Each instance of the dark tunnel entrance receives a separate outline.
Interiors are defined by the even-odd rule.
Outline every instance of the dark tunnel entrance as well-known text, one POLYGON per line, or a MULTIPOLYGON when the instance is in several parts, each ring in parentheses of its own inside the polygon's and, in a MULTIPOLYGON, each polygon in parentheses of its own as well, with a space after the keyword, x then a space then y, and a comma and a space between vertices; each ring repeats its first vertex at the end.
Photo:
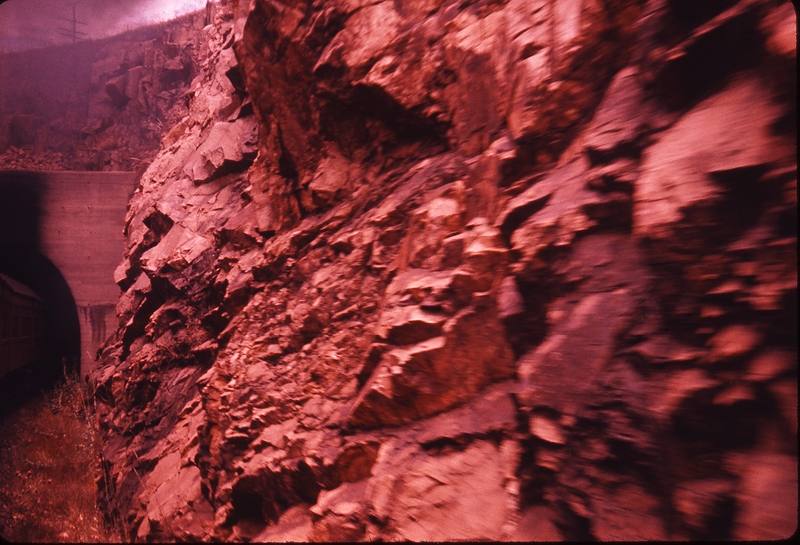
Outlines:
POLYGON ((17 370, 0 379, 3 388, 11 391, 10 399, 26 390, 44 388, 53 384, 63 373, 63 364, 67 364, 67 372, 78 372, 80 363, 80 323, 76 304, 68 284, 60 271, 40 250, 40 231, 42 182, 34 172, 3 172, 0 188, 0 272, 27 286, 39 296, 44 306, 43 331, 46 344, 43 348, 44 358, 36 363, 17 370))
POLYGON ((58 269, 45 257, 30 249, 14 245, 0 244, 0 272, 24 284, 36 293, 42 301, 44 309, 44 335, 43 358, 35 363, 19 369, 0 379, 3 389, 9 390, 5 404, 14 405, 23 397, 53 385, 63 374, 65 364, 67 372, 74 373, 79 372, 80 340, 80 328, 77 308, 69 287, 58 269))
POLYGON ((29 249, 0 244, 0 271, 30 287, 42 299, 45 309, 45 333, 49 340, 46 349, 47 354, 58 362, 60 372, 62 358, 67 358, 69 372, 78 371, 80 348, 80 328, 77 308, 68 284, 59 271, 47 258, 29 249))

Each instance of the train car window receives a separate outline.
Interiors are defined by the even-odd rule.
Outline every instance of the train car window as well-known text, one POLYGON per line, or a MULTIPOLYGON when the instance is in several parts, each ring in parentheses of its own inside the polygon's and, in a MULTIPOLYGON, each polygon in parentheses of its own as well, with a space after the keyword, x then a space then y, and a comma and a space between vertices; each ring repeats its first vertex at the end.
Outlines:
POLYGON ((32 318, 29 316, 22 317, 21 332, 21 337, 28 337, 32 335, 32 318))

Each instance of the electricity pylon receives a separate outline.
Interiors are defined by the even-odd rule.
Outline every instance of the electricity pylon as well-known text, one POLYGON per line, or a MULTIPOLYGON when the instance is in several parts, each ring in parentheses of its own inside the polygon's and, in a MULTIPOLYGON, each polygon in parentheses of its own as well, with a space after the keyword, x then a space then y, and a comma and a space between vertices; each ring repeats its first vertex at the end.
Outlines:
POLYGON ((76 4, 71 4, 72 10, 72 19, 61 17, 57 18, 71 24, 71 28, 58 27, 62 37, 71 38, 73 43, 77 42, 79 38, 84 38, 88 36, 88 34, 82 31, 78 30, 78 25, 87 25, 88 23, 79 21, 77 20, 76 9, 76 4))

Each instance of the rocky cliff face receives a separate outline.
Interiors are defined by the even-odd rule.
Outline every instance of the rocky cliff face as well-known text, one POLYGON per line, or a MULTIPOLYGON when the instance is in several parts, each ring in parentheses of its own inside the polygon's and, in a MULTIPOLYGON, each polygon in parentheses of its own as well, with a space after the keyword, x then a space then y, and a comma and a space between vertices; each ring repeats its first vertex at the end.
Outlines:
POLYGON ((198 59, 206 57, 201 30, 206 24, 206 12, 199 12, 165 24, 148 27, 101 40, 4 55, 0 62, 0 168, 15 170, 141 170, 150 163, 161 146, 161 137, 188 113, 183 96, 197 71, 198 59))
POLYGON ((756 0, 682 1, 300 1, 245 0, 217 4, 206 57, 189 91, 189 114, 164 138, 164 147, 142 177, 128 214, 126 258, 117 271, 120 327, 103 349, 93 382, 105 447, 100 487, 103 500, 136 540, 615 539, 773 538, 791 535, 797 525, 796 55, 792 4, 756 0))

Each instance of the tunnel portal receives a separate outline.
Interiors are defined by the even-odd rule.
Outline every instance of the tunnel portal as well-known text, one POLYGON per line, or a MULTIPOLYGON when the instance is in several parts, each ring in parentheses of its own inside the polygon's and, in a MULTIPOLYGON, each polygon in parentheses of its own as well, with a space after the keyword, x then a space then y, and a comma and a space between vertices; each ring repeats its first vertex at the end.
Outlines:
MULTIPOLYGON (((41 301, 43 308, 41 340, 41 360, 37 360, 33 373, 38 384, 43 385, 51 383, 59 377, 63 371, 77 371, 80 358, 80 327, 76 305, 68 285, 58 269, 48 259, 29 248, 19 245, 0 245, 0 274, 10 279, 24 278, 26 282, 24 286, 30 288, 41 301)), ((7 330, 9 324, 4 324, 7 330)))
POLYGON ((0 271, 30 287, 41 297, 46 309, 46 326, 53 342, 48 348, 50 361, 57 362, 60 373, 62 358, 85 374, 94 367, 96 351, 116 326, 115 307, 120 291, 113 280, 113 272, 122 259, 124 220, 128 203, 135 188, 136 174, 131 172, 56 172, 0 171, 0 271))

